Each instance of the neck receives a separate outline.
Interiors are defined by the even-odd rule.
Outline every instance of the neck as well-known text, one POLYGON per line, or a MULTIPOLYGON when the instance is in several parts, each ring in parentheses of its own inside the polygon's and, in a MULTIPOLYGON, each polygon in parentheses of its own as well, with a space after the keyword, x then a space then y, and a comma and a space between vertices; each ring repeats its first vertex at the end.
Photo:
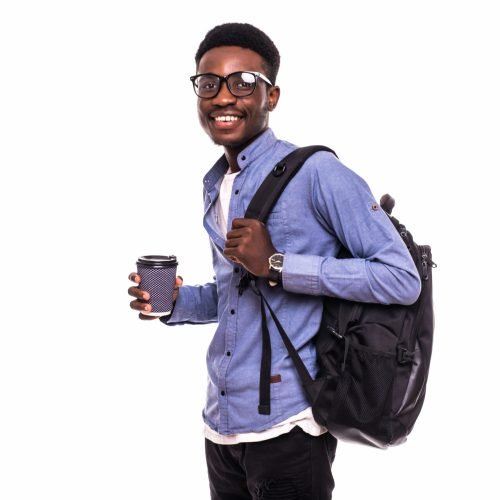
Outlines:
POLYGON ((240 169, 240 168, 237 161, 237 157, 241 149, 240 150, 236 150, 228 148, 225 148, 225 155, 229 165, 230 171, 233 173, 241 170, 240 169))

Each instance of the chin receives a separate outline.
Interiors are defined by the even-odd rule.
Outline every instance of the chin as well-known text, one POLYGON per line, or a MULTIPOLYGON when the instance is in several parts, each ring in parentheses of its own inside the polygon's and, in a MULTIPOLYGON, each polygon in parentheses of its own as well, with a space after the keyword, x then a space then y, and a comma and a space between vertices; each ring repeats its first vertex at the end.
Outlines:
POLYGON ((225 147, 232 148, 236 148, 240 147, 246 143, 242 140, 237 138, 225 137, 217 136, 219 137, 211 137, 212 140, 214 144, 225 147))

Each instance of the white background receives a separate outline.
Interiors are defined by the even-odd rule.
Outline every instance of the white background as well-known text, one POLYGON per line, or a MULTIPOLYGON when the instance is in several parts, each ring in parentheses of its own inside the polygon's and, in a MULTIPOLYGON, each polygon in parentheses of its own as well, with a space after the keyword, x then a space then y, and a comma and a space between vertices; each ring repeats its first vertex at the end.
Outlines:
POLYGON ((181 261, 179 272, 188 284, 203 283, 212 279, 208 242, 201 225, 201 178, 222 151, 212 145, 197 123, 196 102, 188 77, 195 72, 194 54, 205 33, 216 24, 232 21, 253 23, 268 33, 282 52, 281 99, 270 123, 278 136, 301 145, 321 142, 334 148, 347 165, 364 177, 377 197, 388 191, 397 199, 395 214, 409 226, 418 242, 432 244, 435 262, 435 345, 426 404, 406 445, 385 451, 340 443, 333 469, 338 500, 459 497, 497 498, 498 434, 498 326, 495 320, 498 299, 496 193, 499 130, 498 19, 491 1, 336 1, 280 2, 179 2, 107 0, 29 2, 20 0, 0 3, 0 29, 1 304, 0 371, 0 498, 5 499, 208 499, 201 425, 205 386, 205 351, 214 326, 174 328, 139 321, 128 306, 127 279, 137 256, 148 253, 176 253, 181 261))

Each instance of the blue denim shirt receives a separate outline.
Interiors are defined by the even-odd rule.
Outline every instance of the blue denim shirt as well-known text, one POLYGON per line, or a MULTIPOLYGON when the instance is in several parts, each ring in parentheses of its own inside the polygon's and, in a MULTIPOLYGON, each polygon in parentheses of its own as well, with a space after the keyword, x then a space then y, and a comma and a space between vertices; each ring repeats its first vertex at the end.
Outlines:
MULTIPOLYGON (((282 286, 270 287, 263 279, 260 286, 313 377, 317 371, 315 349, 312 339, 318 330, 322 313, 322 295, 326 295, 369 302, 410 304, 416 300, 421 289, 417 271, 399 235, 386 215, 379 207, 365 182, 330 153, 318 152, 309 159, 281 195, 266 224, 275 248, 285 253, 282 286), (342 245, 347 246, 354 259, 336 259, 342 245)), ((272 341, 272 362, 271 415, 258 414, 261 349, 261 320, 259 298, 249 289, 239 296, 238 287, 242 269, 223 256, 224 235, 219 233, 215 205, 222 179, 229 166, 223 156, 204 177, 204 225, 211 243, 215 281, 201 286, 182 286, 172 316, 162 321, 168 324, 219 322, 207 353, 208 381, 207 399, 203 414, 206 423, 220 434, 229 434, 262 431, 284 420, 309 406, 297 374, 272 320, 268 322, 272 341)), ((267 130, 237 156, 241 172, 235 179, 228 214, 228 228, 233 218, 242 217, 254 193, 277 162, 297 146, 277 139, 271 130, 267 130)))

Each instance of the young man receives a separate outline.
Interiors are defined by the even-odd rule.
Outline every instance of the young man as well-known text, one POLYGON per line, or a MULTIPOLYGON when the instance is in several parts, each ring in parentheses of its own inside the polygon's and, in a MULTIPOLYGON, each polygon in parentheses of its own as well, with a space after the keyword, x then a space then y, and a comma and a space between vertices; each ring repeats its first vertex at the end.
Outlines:
MULTIPOLYGON (((256 190, 278 161, 296 147, 276 138, 268 125, 269 113, 276 108, 281 93, 276 81, 280 58, 278 50, 266 34, 249 24, 230 23, 216 27, 207 34, 196 55, 196 75, 191 78, 198 101, 198 112, 201 125, 214 142, 224 147, 224 154, 209 171, 203 181, 205 206, 204 225, 210 239, 216 280, 204 286, 180 286, 173 314, 160 320, 167 324, 219 322, 207 355, 209 382, 207 401, 204 411, 207 462, 212 499, 293 498, 330 499, 334 484, 331 468, 336 448, 336 439, 315 422, 298 376, 273 323, 269 322, 272 344, 271 408, 259 408, 261 345, 260 298, 249 289, 240 291, 240 280, 246 271, 258 277, 259 286, 279 318, 312 375, 317 373, 314 339, 321 320, 323 295, 370 302, 411 304, 421 291, 418 273, 399 235, 375 201, 366 183, 327 152, 316 153, 305 164, 281 196, 266 224, 243 218, 245 210, 256 190), (350 259, 335 258, 343 245, 356 257, 350 259)), ((128 292, 136 298, 130 307, 141 312, 148 311, 147 294, 132 286, 128 292)), ((141 279, 133 272, 131 279, 137 284, 141 279)))

